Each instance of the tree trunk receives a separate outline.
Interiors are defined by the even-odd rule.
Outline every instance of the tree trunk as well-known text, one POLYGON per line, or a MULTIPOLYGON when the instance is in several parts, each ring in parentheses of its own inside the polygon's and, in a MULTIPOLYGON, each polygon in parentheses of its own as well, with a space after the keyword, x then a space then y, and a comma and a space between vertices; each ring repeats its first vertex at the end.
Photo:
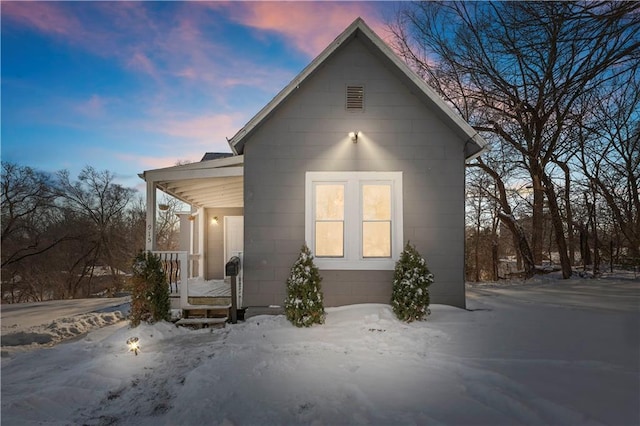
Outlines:
POLYGON ((540 177, 533 168, 531 171, 531 175, 533 186, 533 206, 532 219, 531 242, 531 248, 535 265, 542 265, 543 241, 543 237, 544 225, 543 221, 544 217, 544 189, 540 177))
POLYGON ((588 235, 588 223, 586 224, 580 224, 579 230, 580 240, 580 248, 583 267, 583 270, 586 270, 587 265, 591 264, 591 254, 589 246, 588 235))
POLYGON ((567 236, 569 260, 571 265, 575 265, 575 244, 574 237, 573 218, 572 209, 570 201, 570 189, 571 183, 570 174, 570 170, 567 164, 561 161, 556 161, 554 162, 563 170, 565 179, 564 204, 566 216, 567 230, 567 236))
POLYGON ((545 174, 543 176, 547 197, 549 204, 549 209, 554 230, 555 238, 560 259, 563 279, 567 279, 571 277, 572 273, 571 264, 567 252, 566 240, 564 234, 563 224, 557 202, 557 198, 555 192, 551 179, 545 174))
POLYGON ((517 270, 521 270, 523 267, 523 263, 522 256, 519 250, 518 245, 518 239, 516 235, 512 233, 512 236, 514 249, 516 256, 516 266, 517 270))
POLYGON ((592 230, 594 237, 594 247, 593 268, 593 272, 594 276, 600 276, 600 265, 599 242, 597 230, 596 198, 596 192, 594 187, 593 190, 593 208, 592 212, 593 216, 592 225, 592 230))
POLYGON ((476 225, 475 248, 475 282, 480 282, 480 263, 479 259, 480 241, 480 213, 478 213, 477 221, 476 225))
POLYGON ((502 221, 511 231, 517 243, 517 249, 521 254, 523 262, 524 274, 525 278, 531 278, 535 273, 535 266, 532 253, 527 240, 525 232, 512 215, 508 215, 501 211, 498 216, 502 221))
POLYGON ((532 253, 524 230, 514 217, 507 198, 505 185, 499 174, 489 167, 478 158, 477 163, 473 163, 466 165, 469 167, 479 167, 494 179, 499 195, 497 199, 502 211, 498 212, 498 217, 510 230, 514 238, 516 251, 520 253, 522 259, 525 276, 525 278, 531 278, 535 273, 535 265, 532 253))
POLYGON ((498 220, 494 218, 492 226, 492 236, 491 234, 492 242, 492 281, 497 281, 498 280, 499 250, 498 251, 499 246, 497 233, 497 229, 499 224, 498 220))

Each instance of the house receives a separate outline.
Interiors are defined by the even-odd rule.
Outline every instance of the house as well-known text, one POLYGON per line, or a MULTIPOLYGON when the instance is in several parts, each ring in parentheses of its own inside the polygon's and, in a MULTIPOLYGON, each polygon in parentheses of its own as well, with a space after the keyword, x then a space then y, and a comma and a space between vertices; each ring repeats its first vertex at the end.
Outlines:
POLYGON ((190 204, 193 209, 182 219, 188 234, 183 249, 189 253, 190 274, 207 280, 224 278, 224 264, 233 254, 242 254, 241 305, 250 309, 284 304, 287 277, 303 243, 307 243, 321 272, 326 307, 360 303, 390 303, 394 265, 407 240, 414 244, 425 258, 436 279, 431 288, 432 302, 464 307, 465 162, 481 154, 487 143, 460 117, 373 32, 359 17, 228 142, 233 155, 174 167, 147 171, 142 175, 147 183, 147 249, 155 251, 155 229, 156 187, 190 204))

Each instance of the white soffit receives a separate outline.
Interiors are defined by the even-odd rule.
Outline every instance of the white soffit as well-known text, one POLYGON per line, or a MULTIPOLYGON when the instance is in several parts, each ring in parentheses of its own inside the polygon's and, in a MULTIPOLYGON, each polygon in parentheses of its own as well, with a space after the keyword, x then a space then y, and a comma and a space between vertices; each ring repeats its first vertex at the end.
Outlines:
POLYGON ((243 156, 234 156, 226 158, 204 161, 160 169, 145 171, 141 176, 145 181, 153 183, 164 192, 182 201, 197 207, 209 208, 216 207, 244 207, 244 183, 243 156))

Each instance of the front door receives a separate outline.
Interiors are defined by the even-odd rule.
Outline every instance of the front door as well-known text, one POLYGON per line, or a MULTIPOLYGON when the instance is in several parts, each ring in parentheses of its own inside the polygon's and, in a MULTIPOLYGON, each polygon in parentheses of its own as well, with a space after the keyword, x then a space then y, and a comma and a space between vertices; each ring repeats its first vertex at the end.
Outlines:
MULTIPOLYGON (((244 237, 244 216, 224 216, 224 263, 223 268, 231 257, 238 255, 242 261, 244 237)), ((242 288, 243 280, 241 269, 239 276, 237 277, 238 297, 238 306, 242 307, 242 288)))

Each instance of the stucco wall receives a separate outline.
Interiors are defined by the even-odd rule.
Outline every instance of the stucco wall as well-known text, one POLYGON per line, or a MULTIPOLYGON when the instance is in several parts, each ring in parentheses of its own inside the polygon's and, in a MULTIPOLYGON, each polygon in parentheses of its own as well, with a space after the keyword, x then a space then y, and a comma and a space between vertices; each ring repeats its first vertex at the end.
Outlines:
MULTIPOLYGON (((432 288, 432 302, 464 306, 464 143, 356 38, 340 50, 293 94, 245 144, 245 276, 244 305, 249 306, 282 305, 285 295, 285 280, 304 240, 305 171, 403 171, 404 241, 410 240, 424 256, 436 279, 432 288), (365 85, 365 112, 349 112, 345 110, 345 85, 355 83, 365 85), (361 132, 357 145, 351 142, 347 133, 357 130, 361 132)), ((370 302, 389 303, 393 271, 322 271, 325 306, 370 302)))

